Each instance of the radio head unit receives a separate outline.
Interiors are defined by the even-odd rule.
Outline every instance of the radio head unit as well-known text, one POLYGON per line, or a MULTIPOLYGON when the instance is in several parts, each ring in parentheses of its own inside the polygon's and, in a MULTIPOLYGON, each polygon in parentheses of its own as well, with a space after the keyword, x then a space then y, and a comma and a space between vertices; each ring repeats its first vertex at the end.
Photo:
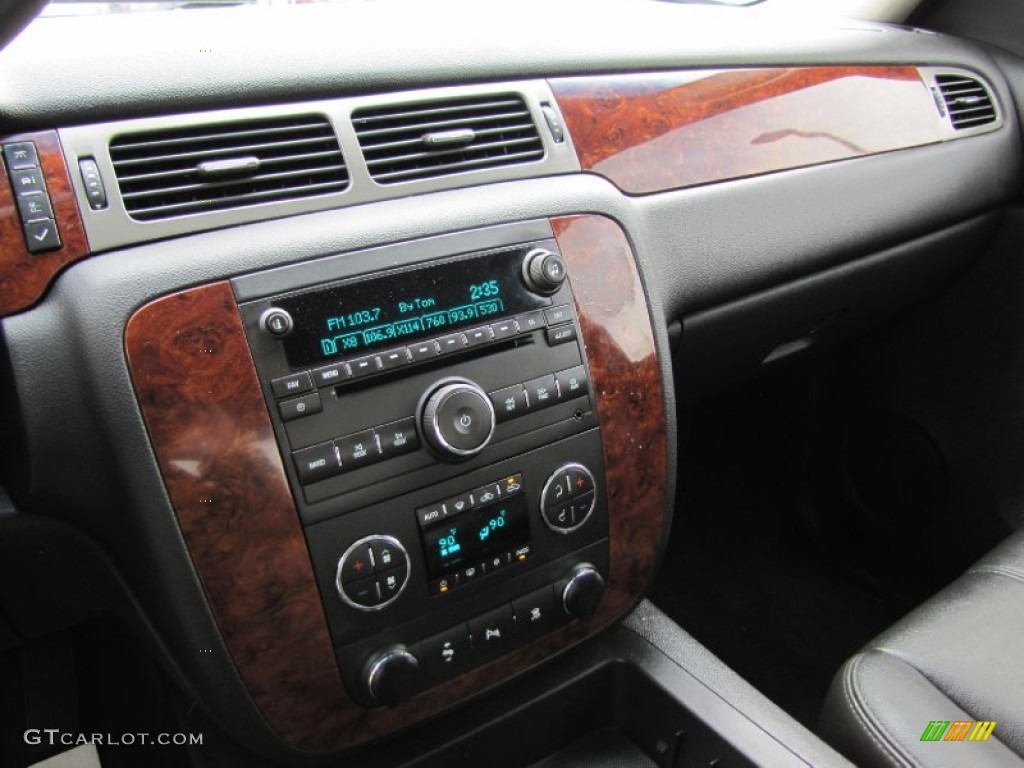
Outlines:
POLYGON ((244 324, 310 550, 342 674, 353 699, 367 705, 396 702, 490 660, 595 609, 608 569, 608 518, 600 428, 591 391, 589 369, 565 265, 546 221, 494 229, 490 239, 457 235, 306 263, 236 280, 244 324))

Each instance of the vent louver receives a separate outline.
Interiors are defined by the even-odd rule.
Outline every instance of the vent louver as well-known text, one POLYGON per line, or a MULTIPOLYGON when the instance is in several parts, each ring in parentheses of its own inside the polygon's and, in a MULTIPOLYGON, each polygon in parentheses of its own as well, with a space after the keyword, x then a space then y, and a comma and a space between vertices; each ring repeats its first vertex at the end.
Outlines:
POLYGON ((342 190, 348 186, 349 177, 334 130, 325 116, 297 115, 288 117, 186 127, 117 136, 110 143, 110 153, 125 209, 133 219, 145 221, 249 205, 303 198, 342 190))
POLYGON ((977 127, 996 121, 997 115, 991 96, 983 85, 977 80, 965 76, 949 74, 939 74, 935 79, 947 109, 952 126, 956 131, 977 127))
POLYGON ((522 97, 516 94, 498 94, 475 97, 365 108, 354 111, 352 119, 371 177, 380 185, 432 178, 463 172, 530 162, 543 159, 545 151, 532 116, 522 97))

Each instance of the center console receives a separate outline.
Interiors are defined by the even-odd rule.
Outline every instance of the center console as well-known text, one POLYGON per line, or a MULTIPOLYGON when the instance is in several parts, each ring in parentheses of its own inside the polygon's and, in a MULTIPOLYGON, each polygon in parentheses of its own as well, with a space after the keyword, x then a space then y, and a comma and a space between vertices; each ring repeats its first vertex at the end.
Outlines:
POLYGON ((667 409, 650 312, 631 247, 619 225, 606 217, 586 215, 524 221, 337 253, 200 285, 152 301, 135 311, 125 330, 125 349, 133 383, 178 525, 237 674, 263 718, 286 744, 305 751, 331 751, 371 741, 426 719, 540 664, 628 614, 646 590, 667 531, 667 409))
POLYGON ((590 618, 601 597, 608 572, 608 506, 600 426, 590 389, 591 376, 563 257, 548 228, 525 225, 501 233, 506 243, 480 250, 472 234, 334 257, 234 279, 244 325, 309 549, 343 679, 352 698, 365 705, 398 702, 500 656, 576 618, 590 618))

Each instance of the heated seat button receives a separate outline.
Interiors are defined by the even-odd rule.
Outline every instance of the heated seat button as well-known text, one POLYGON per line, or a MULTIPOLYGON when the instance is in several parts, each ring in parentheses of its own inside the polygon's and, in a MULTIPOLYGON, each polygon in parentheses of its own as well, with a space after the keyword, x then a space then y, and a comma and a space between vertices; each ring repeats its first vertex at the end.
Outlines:
POLYGON ((298 476, 301 484, 306 485, 330 478, 340 473, 342 469, 334 442, 328 442, 293 452, 293 458, 298 476))
POLYGON ((469 625, 474 653, 481 656, 487 657, 503 653, 511 644, 511 637, 514 630, 514 624, 512 606, 507 604, 469 621, 469 625))
POLYGON ((516 600, 512 603, 515 620, 515 630, 518 637, 528 637, 540 634, 553 626, 556 622, 558 612, 555 597, 554 587, 550 585, 516 600))
POLYGON ((428 680, 432 683, 437 683, 455 676, 468 667, 471 648, 469 629, 467 624, 463 623, 455 627, 426 639, 420 643, 421 655, 428 680))

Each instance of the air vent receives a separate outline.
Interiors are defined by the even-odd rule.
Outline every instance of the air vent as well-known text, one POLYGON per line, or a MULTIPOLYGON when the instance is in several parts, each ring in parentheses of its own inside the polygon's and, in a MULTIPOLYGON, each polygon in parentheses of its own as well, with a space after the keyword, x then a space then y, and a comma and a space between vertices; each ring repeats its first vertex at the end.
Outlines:
POLYGON ((983 85, 975 79, 960 75, 940 74, 935 79, 947 109, 953 129, 964 130, 995 122, 997 118, 996 111, 991 96, 983 85))
POLYGON ((116 136, 110 144, 110 152, 125 209, 133 219, 146 221, 196 213, 307 197, 340 191, 349 185, 348 173, 333 128, 325 117, 315 115, 297 116, 198 126, 116 136))
POLYGON ((463 172, 536 161, 544 158, 544 148, 530 112, 521 96, 513 93, 357 109, 352 119, 371 177, 380 184, 387 184, 432 178, 463 172))

